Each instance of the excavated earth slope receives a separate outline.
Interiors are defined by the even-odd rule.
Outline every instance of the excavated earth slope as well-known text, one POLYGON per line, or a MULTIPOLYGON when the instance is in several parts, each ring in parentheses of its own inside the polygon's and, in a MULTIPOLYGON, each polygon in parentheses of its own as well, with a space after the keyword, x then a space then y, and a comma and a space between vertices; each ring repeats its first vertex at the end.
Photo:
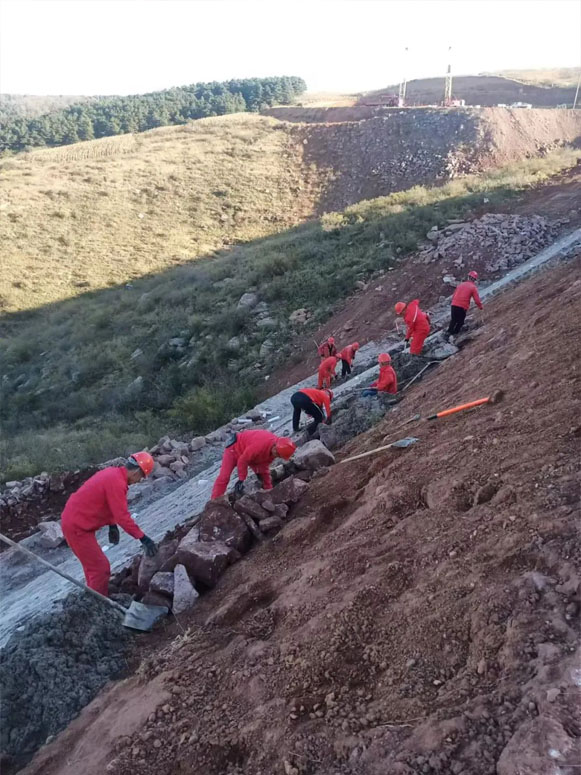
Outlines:
POLYGON ((581 259, 579 255, 567 264, 544 271, 486 304, 486 320, 459 355, 445 362, 432 377, 411 388, 405 401, 378 426, 349 443, 340 456, 372 449, 384 440, 414 434, 420 441, 406 450, 393 450, 353 463, 337 464, 313 483, 282 532, 232 567, 194 609, 187 631, 149 656, 136 677, 103 694, 23 771, 27 775, 130 775, 242 774, 247 775, 407 775, 441 773, 467 775, 575 775, 580 756, 578 631, 579 617, 579 535, 575 525, 579 502, 579 386, 581 259), (500 388, 506 393, 502 402, 433 422, 419 421, 399 427, 405 420, 487 395, 500 388))

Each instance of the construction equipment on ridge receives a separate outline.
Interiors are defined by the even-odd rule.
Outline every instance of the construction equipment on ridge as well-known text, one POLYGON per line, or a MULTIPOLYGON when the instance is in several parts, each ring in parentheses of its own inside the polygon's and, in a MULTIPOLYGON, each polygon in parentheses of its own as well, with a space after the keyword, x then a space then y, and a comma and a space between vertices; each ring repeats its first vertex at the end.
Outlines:
POLYGON ((116 602, 83 584, 73 577, 57 568, 27 548, 0 533, 0 540, 10 546, 31 557, 52 571, 91 595, 95 598, 109 606, 124 617, 122 625, 128 628, 141 631, 150 631, 159 618, 168 614, 169 608, 162 606, 156 606, 146 605, 136 601, 132 601, 128 609, 116 602))

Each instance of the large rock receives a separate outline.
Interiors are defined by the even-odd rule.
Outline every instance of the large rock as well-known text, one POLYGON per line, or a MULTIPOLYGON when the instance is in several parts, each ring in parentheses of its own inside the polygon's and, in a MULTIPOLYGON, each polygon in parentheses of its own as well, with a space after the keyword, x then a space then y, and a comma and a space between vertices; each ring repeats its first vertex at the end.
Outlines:
POLYGON ((178 559, 180 564, 184 565, 190 575, 195 581, 203 584, 208 587, 213 587, 230 562, 237 556, 237 552, 221 541, 209 542, 192 541, 188 534, 180 543, 178 549, 178 559))
POLYGON ((294 477, 289 477, 270 491, 269 492, 270 499, 275 505, 280 504, 285 504, 296 503, 308 489, 309 485, 305 482, 294 477))
POLYGON ((429 351, 428 356, 429 354, 430 359, 437 360, 443 360, 455 354, 459 351, 459 348, 454 345, 450 343, 443 343, 434 349, 429 351))
POLYGON ((252 497, 248 495, 245 495, 234 502, 234 509, 239 513, 244 513, 257 520, 262 518, 268 516, 268 512, 252 497))
POLYGON ((193 438, 190 442, 189 446, 191 451, 194 452, 199 450, 205 446, 207 442, 206 441, 206 437, 202 436, 198 436, 193 438))
POLYGON ((265 532, 271 532, 277 530, 281 528, 283 524, 281 519, 276 516, 271 515, 266 518, 260 522, 260 529, 265 532))
POLYGON ((160 546, 156 555, 152 557, 143 556, 139 566, 137 582, 139 590, 143 593, 149 588, 152 579, 154 575, 166 562, 166 561, 176 553, 178 542, 177 540, 172 540, 160 546))
POLYGON ((55 548, 64 543, 65 541, 60 521, 48 521, 39 523, 38 527, 41 533, 40 541, 42 545, 48 548, 55 548))
POLYGON ((331 465, 335 463, 335 458, 328 448, 319 440, 312 440, 297 449, 293 457, 294 464, 299 468, 315 471, 322 467, 331 465))
POLYGON ((250 309, 255 308, 259 301, 258 295, 255 293, 247 292, 242 295, 237 305, 239 309, 250 309))
POLYGON ((242 553, 246 552, 249 548, 251 543, 251 537, 248 529, 242 518, 232 508, 226 498, 222 497, 208 502, 201 516, 199 524, 199 541, 206 542, 222 542, 242 553))
POLYGON ((152 578, 150 584, 150 591, 155 593, 164 595, 170 598, 173 596, 174 590, 174 574, 171 572, 156 572, 152 578))
POLYGON ((174 615, 178 615, 190 609, 197 601, 199 594, 190 579, 187 571, 183 564, 178 564, 174 571, 173 577, 174 581, 172 610, 174 615))

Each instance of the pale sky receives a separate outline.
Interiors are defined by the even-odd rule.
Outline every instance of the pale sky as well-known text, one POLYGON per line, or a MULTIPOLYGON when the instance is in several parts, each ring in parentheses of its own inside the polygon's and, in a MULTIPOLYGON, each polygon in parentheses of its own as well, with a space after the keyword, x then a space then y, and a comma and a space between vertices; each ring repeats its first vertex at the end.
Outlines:
POLYGON ((581 63, 581 0, 9 0, 0 0, 0 91, 7 93, 92 95, 139 93, 202 81, 273 75, 298 75, 306 80, 310 91, 355 91, 375 89, 399 81, 405 69, 407 78, 441 76, 445 70, 450 45, 453 71, 459 75, 499 69, 577 66, 581 63), (409 49, 405 65, 404 48, 409 49))

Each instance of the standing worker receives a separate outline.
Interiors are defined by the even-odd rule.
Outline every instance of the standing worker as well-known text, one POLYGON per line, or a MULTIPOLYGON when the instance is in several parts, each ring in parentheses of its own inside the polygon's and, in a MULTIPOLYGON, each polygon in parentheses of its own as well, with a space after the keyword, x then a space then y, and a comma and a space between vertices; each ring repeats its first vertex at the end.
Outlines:
POLYGON ((406 346, 411 338, 410 351, 411 355, 421 355, 424 342, 430 331, 430 324, 429 315, 421 310, 419 306, 419 300, 415 299, 407 304, 398 301, 395 306, 395 311, 397 315, 402 315, 407 327, 405 338, 406 346))
POLYGON ((335 376, 335 370, 337 365, 338 359, 336 356, 330 356, 321 362, 318 371, 318 389, 326 388, 330 388, 332 381, 335 376))
POLYGON ((477 306, 482 311, 483 306, 477 290, 478 274, 476 271, 469 271, 467 280, 457 286, 454 292, 451 303, 451 318, 447 333, 447 339, 460 333, 464 323, 467 312, 469 309, 472 298, 477 306))
POLYGON ((247 478, 249 466, 260 478, 263 489, 268 490, 273 488, 269 465, 278 457, 288 460, 296 450, 296 446, 291 439, 284 437, 279 437, 267 430, 247 430, 235 434, 233 439, 225 448, 220 471, 212 489, 211 499, 215 499, 225 493, 233 470, 237 467, 238 479, 234 489, 236 494, 241 495, 244 491, 244 482, 247 478))
POLYGON ((333 336, 329 336, 327 340, 321 344, 318 348, 318 353, 321 358, 325 359, 331 356, 337 356, 337 349, 335 345, 335 340, 333 336))
POLYGON ((342 370, 341 377, 345 377, 351 373, 352 363, 359 348, 360 344, 357 342, 347 346, 340 351, 338 355, 342 362, 342 370))
POLYGON ((397 394, 397 376, 391 364, 391 356, 387 353, 381 353, 378 357, 378 361, 380 366, 379 378, 368 387, 362 393, 363 396, 370 396, 377 395, 378 391, 393 394, 397 394))
POLYGON ((124 467, 108 467, 91 476, 77 491, 70 496, 63 511, 61 523, 64 536, 69 546, 81 563, 84 571, 87 586, 107 597, 110 572, 110 563, 100 547, 95 534, 102 527, 109 525, 109 542, 117 545, 120 539, 118 524, 127 533, 141 542, 148 557, 156 554, 157 548, 153 540, 146 536, 134 521, 129 513, 127 501, 128 484, 134 484, 149 476, 154 467, 153 458, 146 452, 138 452, 129 457, 124 467))
POLYGON ((293 407, 293 431, 298 432, 301 411, 303 411, 312 418, 313 422, 307 427, 307 431, 311 436, 324 419, 322 408, 324 407, 327 424, 330 424, 331 418, 331 407, 330 403, 333 397, 332 391, 327 389, 321 390, 310 388, 304 388, 294 393, 291 397, 291 403, 293 407))

